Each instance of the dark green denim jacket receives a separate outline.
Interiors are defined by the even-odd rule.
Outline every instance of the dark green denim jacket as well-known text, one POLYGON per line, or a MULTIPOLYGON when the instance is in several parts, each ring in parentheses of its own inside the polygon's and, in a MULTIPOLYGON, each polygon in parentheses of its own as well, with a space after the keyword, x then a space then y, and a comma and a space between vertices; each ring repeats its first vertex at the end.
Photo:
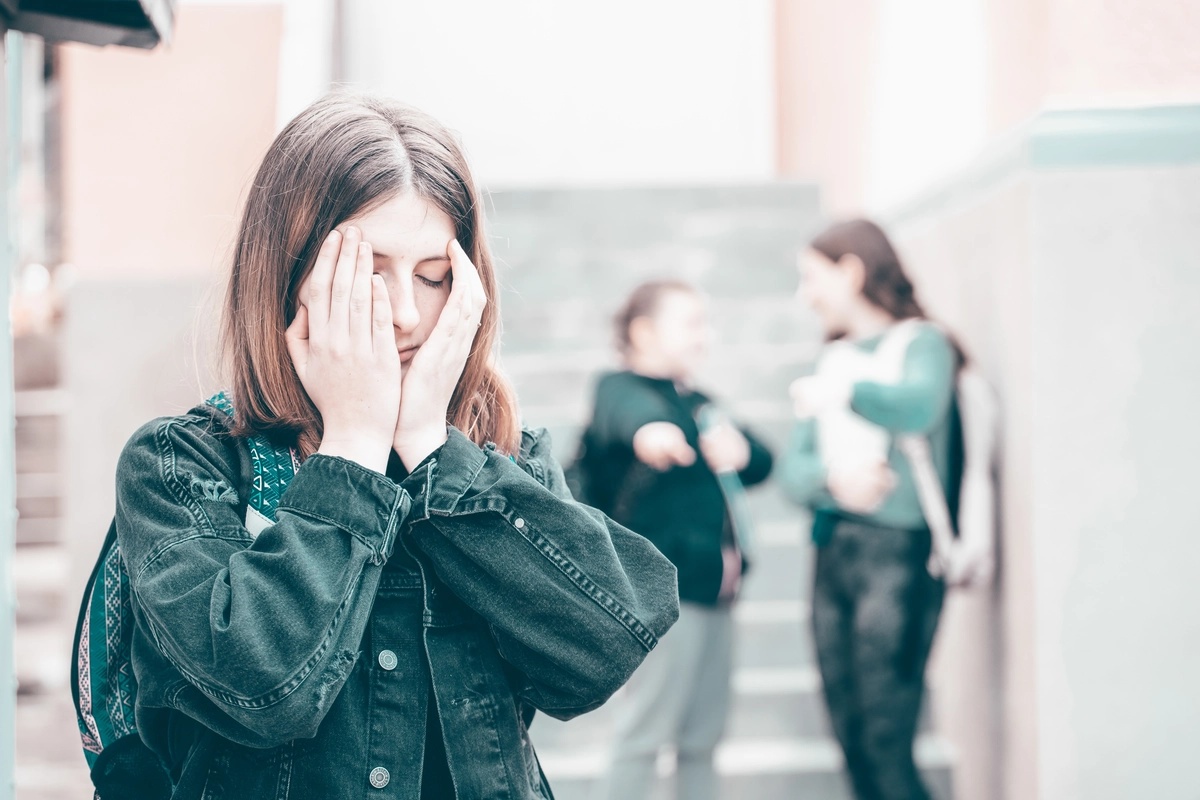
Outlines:
POLYGON ((155 420, 140 428, 123 451, 117 473, 117 530, 133 589, 135 625, 132 662, 139 687, 136 715, 141 736, 169 767, 182 800, 276 800, 419 797, 428 720, 441 721, 447 761, 459 799, 551 797, 527 734, 535 708, 563 720, 596 708, 625 682, 678 616, 675 568, 646 540, 571 499, 544 432, 524 432, 519 460, 479 447, 452 428, 448 442, 399 483, 340 458, 318 455, 306 459, 279 500, 276 522, 253 536, 242 523, 245 495, 253 488, 246 442, 229 436, 220 417, 199 407, 186 415, 155 420))

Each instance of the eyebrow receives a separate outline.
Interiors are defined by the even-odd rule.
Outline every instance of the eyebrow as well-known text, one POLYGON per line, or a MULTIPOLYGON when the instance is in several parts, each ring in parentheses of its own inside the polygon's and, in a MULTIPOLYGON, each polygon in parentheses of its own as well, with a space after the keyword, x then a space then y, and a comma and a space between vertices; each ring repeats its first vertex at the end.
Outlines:
MULTIPOLYGON (((434 262, 443 262, 450 263, 449 255, 441 254, 424 257, 415 262, 419 265, 434 262)), ((393 260, 391 255, 376 251, 372 253, 374 259, 393 260)))

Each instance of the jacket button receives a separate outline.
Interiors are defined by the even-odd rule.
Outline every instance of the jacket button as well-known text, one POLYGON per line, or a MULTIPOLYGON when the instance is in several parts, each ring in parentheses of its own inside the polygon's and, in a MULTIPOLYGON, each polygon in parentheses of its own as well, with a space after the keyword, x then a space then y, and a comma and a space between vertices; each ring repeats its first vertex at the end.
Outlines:
POLYGON ((398 659, 395 653, 391 650, 385 649, 380 652, 378 656, 378 663, 384 670, 391 671, 397 667, 398 663, 398 659))
POLYGON ((370 782, 373 787, 377 789, 381 789, 386 787, 390 781, 390 774, 388 770, 382 767, 375 767, 370 774, 370 782))
POLYGON ((525 525, 524 519, 518 517, 513 524, 515 528, 519 529, 523 529, 525 525))

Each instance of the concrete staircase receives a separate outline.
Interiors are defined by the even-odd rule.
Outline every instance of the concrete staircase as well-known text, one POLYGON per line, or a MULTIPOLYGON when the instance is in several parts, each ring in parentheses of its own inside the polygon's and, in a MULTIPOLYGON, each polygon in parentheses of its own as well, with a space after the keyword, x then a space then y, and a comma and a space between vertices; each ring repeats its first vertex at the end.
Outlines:
MULTIPOLYGON (((718 342, 701 383, 778 451, 783 447, 791 422, 786 389, 791 380, 809 370, 819 344, 818 326, 793 300, 797 278, 794 257, 820 220, 817 191, 806 185, 773 184, 703 188, 518 191, 494 194, 489 212, 493 245, 499 258, 505 328, 503 364, 517 387, 527 424, 550 428, 560 460, 570 459, 589 408, 592 381, 599 370, 615 365, 610 318, 633 285, 654 277, 684 277, 708 292, 718 342)), ((750 495, 759 531, 758 559, 736 613, 738 630, 733 713, 717 759, 724 798, 850 800, 838 747, 830 735, 807 622, 812 553, 806 537, 808 519, 770 484, 750 495)), ((618 694, 611 704, 567 724, 540 715, 532 730, 543 765, 560 800, 585 799, 603 773, 618 694)), ((951 800, 951 753, 925 722, 916 753, 938 800, 951 800)), ((670 797, 670 759, 662 760, 656 797, 670 797)))

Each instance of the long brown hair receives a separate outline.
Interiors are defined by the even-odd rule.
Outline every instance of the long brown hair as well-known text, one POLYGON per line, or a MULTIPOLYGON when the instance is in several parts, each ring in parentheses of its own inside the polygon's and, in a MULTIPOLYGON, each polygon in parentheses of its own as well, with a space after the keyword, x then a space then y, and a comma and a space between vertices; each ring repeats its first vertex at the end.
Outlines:
MULTIPOLYGON (((856 255, 864 264, 864 278, 862 294, 867 300, 899 321, 910 319, 930 319, 917 298, 914 286, 907 274, 891 241, 879 225, 867 219, 858 218, 833 224, 810 241, 810 247, 835 264, 848 254, 856 255)), ((945 332, 956 354, 959 367, 967 362, 967 354, 954 334, 945 332)))
POLYGON ((297 443, 304 456, 318 447, 323 430, 320 415, 299 381, 285 343, 285 331, 297 309, 299 286, 313 267, 320 244, 337 225, 409 190, 443 211, 454 221, 457 239, 476 266, 488 299, 473 347, 448 408, 447 420, 479 445, 493 441, 504 453, 516 454, 520 441, 520 424, 515 394, 492 360, 500 329, 496 270, 485 232, 479 193, 456 136, 434 118, 414 108, 380 97, 334 92, 308 107, 285 127, 268 150, 251 187, 237 237, 222 327, 222 345, 236 412, 233 431, 239 435, 263 434, 297 443))
POLYGON ((837 223, 827 228, 810 242, 810 247, 836 264, 849 253, 857 256, 864 264, 864 282, 862 293, 866 299, 898 320, 927 317, 916 297, 914 286, 908 277, 892 244, 882 229, 874 222, 861 218, 837 223))

